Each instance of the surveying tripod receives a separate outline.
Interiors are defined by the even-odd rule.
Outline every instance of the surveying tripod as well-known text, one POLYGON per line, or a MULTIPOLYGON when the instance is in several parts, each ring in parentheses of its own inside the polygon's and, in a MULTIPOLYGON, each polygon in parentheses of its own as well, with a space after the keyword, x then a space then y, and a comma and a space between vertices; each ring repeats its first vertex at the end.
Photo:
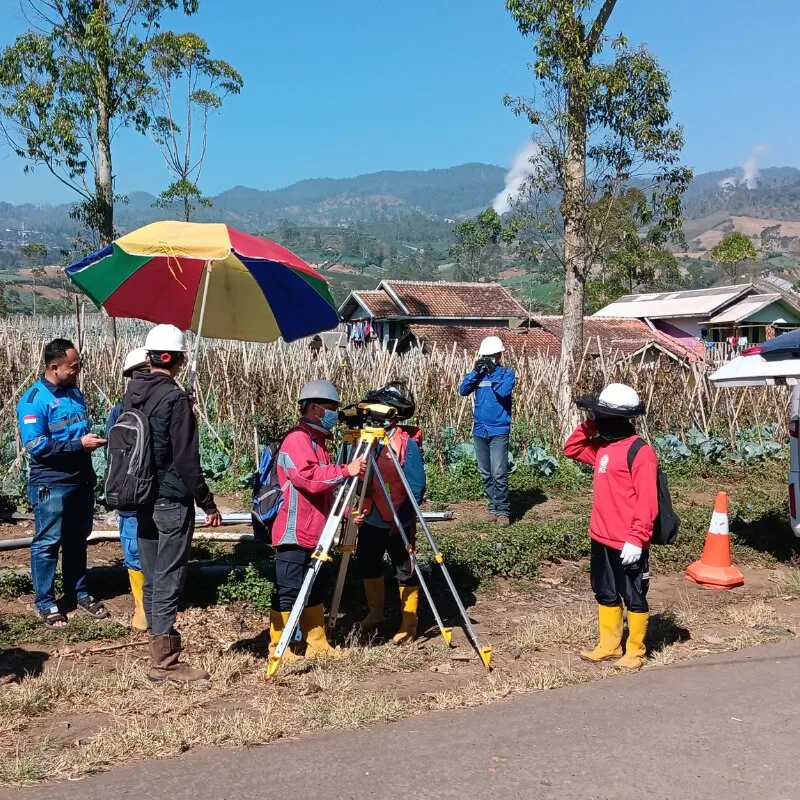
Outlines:
MULTIPOLYGON (((436 562, 439 566, 461 616, 465 632, 485 667, 489 670, 492 654, 491 647, 481 645, 446 566, 444 557, 435 540, 408 483, 401 465, 391 445, 385 427, 366 425, 360 428, 346 428, 337 462, 344 463, 355 458, 364 458, 367 464, 366 473, 358 494, 358 514, 362 511, 367 492, 375 477, 392 511, 394 524, 408 552, 412 565, 444 641, 451 645, 452 629, 445 626, 436 606, 405 528, 400 521, 376 460, 378 446, 385 447, 399 476, 416 518, 422 527, 436 562)), ((350 559, 355 551, 358 533, 353 512, 354 500, 360 485, 357 475, 346 479, 339 489, 306 573, 298 596, 273 655, 269 659, 267 677, 273 677, 279 669, 284 653, 291 643, 314 583, 323 564, 332 560, 331 551, 335 548, 339 550, 342 557, 328 619, 329 630, 335 626, 350 559)))

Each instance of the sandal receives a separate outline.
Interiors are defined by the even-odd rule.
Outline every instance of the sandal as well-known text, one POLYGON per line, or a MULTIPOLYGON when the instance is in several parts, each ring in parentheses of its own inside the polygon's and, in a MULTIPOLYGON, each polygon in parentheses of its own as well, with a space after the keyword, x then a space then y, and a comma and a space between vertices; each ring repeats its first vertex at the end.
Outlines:
POLYGON ((46 627, 54 629, 65 629, 68 625, 68 618, 56 608, 45 612, 38 609, 36 611, 36 615, 42 620, 46 627))
POLYGON ((88 596, 77 601, 76 608, 96 619, 104 619, 110 616, 110 612, 107 610, 102 601, 96 600, 90 596, 88 596))

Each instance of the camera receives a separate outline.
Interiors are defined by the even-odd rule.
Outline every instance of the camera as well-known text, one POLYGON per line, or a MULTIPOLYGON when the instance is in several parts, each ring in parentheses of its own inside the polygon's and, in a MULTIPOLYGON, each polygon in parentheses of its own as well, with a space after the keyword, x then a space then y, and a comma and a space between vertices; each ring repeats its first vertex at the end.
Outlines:
POLYGON ((362 402, 339 409, 339 421, 348 428, 359 429, 366 427, 384 427, 389 423, 395 420, 397 413, 395 408, 384 404, 362 402))
POLYGON ((494 371, 497 365, 494 359, 488 356, 483 356, 478 359, 475 364, 475 369, 479 372, 489 375, 494 371))

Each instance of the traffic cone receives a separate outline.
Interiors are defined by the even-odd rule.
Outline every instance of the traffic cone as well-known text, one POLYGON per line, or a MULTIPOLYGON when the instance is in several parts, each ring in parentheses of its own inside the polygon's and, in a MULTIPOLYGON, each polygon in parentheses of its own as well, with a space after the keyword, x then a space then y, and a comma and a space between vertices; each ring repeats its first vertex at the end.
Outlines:
POLYGON ((727 589, 743 585, 745 580, 739 569, 732 565, 731 559, 728 514, 728 498, 726 492, 719 492, 716 499, 710 526, 701 558, 687 568, 686 580, 712 588, 727 589))

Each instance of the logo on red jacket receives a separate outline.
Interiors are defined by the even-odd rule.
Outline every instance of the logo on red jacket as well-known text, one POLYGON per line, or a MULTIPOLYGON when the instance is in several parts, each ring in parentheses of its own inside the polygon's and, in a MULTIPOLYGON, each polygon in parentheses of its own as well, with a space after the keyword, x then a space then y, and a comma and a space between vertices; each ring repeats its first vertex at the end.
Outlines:
POLYGON ((603 474, 607 472, 607 468, 609 461, 609 457, 606 453, 600 460, 598 470, 599 473, 603 474))

